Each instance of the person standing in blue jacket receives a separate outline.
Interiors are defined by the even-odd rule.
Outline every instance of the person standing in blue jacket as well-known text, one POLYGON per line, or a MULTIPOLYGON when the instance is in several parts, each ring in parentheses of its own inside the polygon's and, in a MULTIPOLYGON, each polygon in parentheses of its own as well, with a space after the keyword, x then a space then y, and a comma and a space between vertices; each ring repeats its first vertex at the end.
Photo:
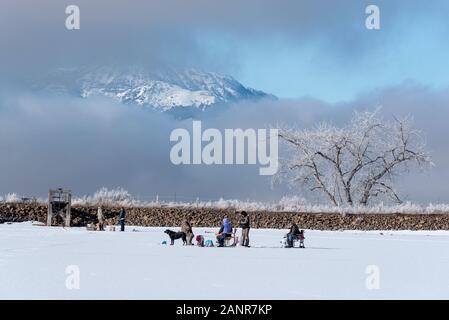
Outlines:
POLYGON ((225 215, 223 221, 223 223, 217 235, 218 247, 224 247, 224 242, 226 238, 226 237, 230 237, 232 235, 232 231, 233 229, 232 224, 229 218, 225 215))
POLYGON ((120 211, 120 224, 121 230, 119 231, 124 232, 125 230, 125 223, 126 213, 124 207, 122 207, 120 211))

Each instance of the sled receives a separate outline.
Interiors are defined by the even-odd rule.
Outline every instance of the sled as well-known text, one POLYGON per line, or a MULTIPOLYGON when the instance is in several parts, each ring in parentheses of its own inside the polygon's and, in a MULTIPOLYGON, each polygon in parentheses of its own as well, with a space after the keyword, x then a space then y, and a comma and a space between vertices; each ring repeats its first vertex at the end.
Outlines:
MULTIPOLYGON (((293 239, 293 248, 297 247, 298 248, 305 248, 304 241, 305 239, 303 230, 301 230, 302 232, 301 234, 297 235, 297 237, 293 239)), ((283 241, 281 241, 283 249, 284 248, 289 248, 287 240, 287 235, 285 235, 283 239, 283 241)))
MULTIPOLYGON (((224 247, 233 247, 237 246, 238 240, 238 236, 236 236, 236 233, 237 229, 235 228, 232 234, 228 234, 224 240, 224 247)), ((216 245, 218 246, 218 241, 216 241, 216 245)))
POLYGON ((39 222, 34 222, 33 221, 32 226, 36 226, 40 227, 47 226, 45 223, 39 222))
POLYGON ((236 233, 237 229, 235 227, 233 233, 225 238, 224 245, 226 247, 232 247, 236 246, 238 241, 238 236, 237 238, 236 233))

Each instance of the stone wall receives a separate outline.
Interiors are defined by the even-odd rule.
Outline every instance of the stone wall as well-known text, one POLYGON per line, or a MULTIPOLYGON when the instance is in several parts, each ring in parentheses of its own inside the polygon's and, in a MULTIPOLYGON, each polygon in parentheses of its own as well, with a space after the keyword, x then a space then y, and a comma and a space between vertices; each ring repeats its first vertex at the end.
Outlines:
MULTIPOLYGON (((288 228, 291 220, 295 220, 301 228, 321 230, 449 230, 449 214, 329 214, 277 212, 249 212, 253 228, 276 228, 281 229, 288 228)), ((127 225, 170 227, 179 226, 185 216, 190 216, 195 227, 219 227, 221 221, 224 214, 228 214, 235 225, 239 218, 232 210, 212 209, 158 208, 127 208, 127 225)), ((46 222, 47 206, 39 204, 10 204, 0 203, 0 223, 11 222, 22 222, 31 220, 46 222)), ((96 223, 96 207, 76 207, 72 208, 72 226, 84 226, 88 223, 96 223)), ((116 225, 118 221, 119 208, 103 208, 103 215, 116 225)))

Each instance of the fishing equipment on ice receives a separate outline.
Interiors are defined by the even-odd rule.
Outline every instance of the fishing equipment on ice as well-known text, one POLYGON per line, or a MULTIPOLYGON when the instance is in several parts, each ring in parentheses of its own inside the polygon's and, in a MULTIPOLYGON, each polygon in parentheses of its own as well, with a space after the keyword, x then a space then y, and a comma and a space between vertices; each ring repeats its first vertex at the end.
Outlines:
POLYGON ((197 246, 204 247, 204 237, 201 235, 197 235, 195 239, 197 243, 197 246))
POLYGON ((305 248, 304 242, 305 238, 304 234, 304 230, 300 230, 299 233, 295 234, 289 233, 284 236, 283 241, 281 241, 282 245, 282 247, 286 248, 290 248, 295 247, 295 243, 299 243, 299 248, 305 248))

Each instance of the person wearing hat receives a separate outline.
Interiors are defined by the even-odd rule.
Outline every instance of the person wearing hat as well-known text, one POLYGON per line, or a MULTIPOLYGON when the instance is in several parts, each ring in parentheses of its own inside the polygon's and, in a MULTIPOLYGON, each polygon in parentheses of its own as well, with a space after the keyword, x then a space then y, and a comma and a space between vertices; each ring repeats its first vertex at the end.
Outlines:
POLYGON ((232 224, 229 218, 225 215, 223 220, 223 224, 222 224, 218 233, 217 234, 218 247, 224 247, 225 240, 226 238, 231 236, 232 235, 232 231, 233 229, 232 224))
POLYGON ((249 239, 250 223, 250 219, 246 211, 242 211, 240 212, 241 218, 239 222, 239 227, 242 228, 242 236, 241 245, 246 246, 244 247, 249 247, 249 239))
POLYGON ((190 220, 189 218, 186 218, 183 222, 180 230, 186 234, 187 245, 192 245, 192 241, 194 237, 194 236, 190 220))
POLYGON ((121 229, 119 230, 122 232, 126 231, 125 230, 125 226, 126 212, 124 208, 125 207, 121 207, 119 219, 121 229))
POLYGON ((301 233, 298 226, 292 218, 291 222, 291 226, 288 234, 286 235, 287 239, 287 247, 291 248, 292 246, 293 248, 293 242, 295 238, 296 240, 301 233))
POLYGON ((104 231, 104 218, 102 208, 103 207, 99 206, 97 212, 98 226, 98 230, 100 231, 104 231))

